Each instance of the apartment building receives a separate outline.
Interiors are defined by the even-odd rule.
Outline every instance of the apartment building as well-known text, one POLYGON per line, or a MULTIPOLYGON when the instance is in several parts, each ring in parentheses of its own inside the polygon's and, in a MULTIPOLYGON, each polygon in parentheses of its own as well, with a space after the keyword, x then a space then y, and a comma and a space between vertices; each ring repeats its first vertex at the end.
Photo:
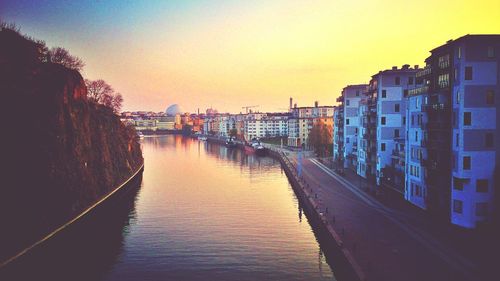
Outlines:
POLYGON ((340 99, 342 108, 343 118, 343 152, 344 168, 348 168, 354 171, 357 171, 358 161, 358 134, 360 121, 359 110, 360 101, 364 98, 363 94, 368 90, 368 84, 361 84, 359 85, 352 85, 346 86, 343 90, 340 99))
POLYGON ((288 122, 288 146, 305 148, 309 148, 308 141, 310 131, 316 123, 321 123, 331 130, 333 130, 333 124, 334 106, 319 106, 317 101, 314 107, 293 107, 288 122))
MULTIPOLYGON (((498 108, 500 103, 496 97, 500 91, 499 79, 500 47, 500 35, 467 35, 431 50, 431 55, 426 61, 428 70, 424 77, 426 84, 421 91, 423 108, 425 112, 423 129, 425 154, 422 156, 424 207, 445 217, 449 217, 452 223, 467 228, 473 228, 482 223, 489 221, 493 215, 495 202, 495 194, 498 184, 499 155, 500 146, 497 125, 499 121, 498 108)), ((409 182, 409 187, 406 191, 408 200, 418 206, 411 189, 412 182, 409 182)))

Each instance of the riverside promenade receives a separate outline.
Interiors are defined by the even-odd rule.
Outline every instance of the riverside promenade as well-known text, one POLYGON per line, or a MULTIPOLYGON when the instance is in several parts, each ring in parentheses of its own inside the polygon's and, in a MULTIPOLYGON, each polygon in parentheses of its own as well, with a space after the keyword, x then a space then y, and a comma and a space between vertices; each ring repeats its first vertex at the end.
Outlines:
POLYGON ((284 156, 297 171, 291 175, 299 178, 318 212, 324 216, 324 223, 334 231, 342 242, 342 250, 348 254, 348 259, 353 259, 361 280, 397 280, 401 281, 406 280, 412 281, 423 280, 429 281, 438 280, 488 280, 485 276, 481 276, 476 264, 426 230, 420 218, 400 209, 390 207, 382 203, 345 178, 337 174, 331 169, 310 155, 298 156, 298 152, 290 151, 273 146, 267 146, 284 156))

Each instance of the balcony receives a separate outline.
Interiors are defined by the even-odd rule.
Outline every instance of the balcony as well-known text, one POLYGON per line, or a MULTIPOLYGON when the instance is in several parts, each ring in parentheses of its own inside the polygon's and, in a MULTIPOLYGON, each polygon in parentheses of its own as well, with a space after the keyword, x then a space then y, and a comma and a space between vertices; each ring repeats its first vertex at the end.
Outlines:
POLYGON ((436 103, 434 104, 428 104, 423 106, 424 108, 427 112, 438 111, 445 111, 449 109, 449 106, 447 104, 441 103, 436 103))
POLYGON ((431 74, 432 72, 432 68, 428 66, 427 66, 422 70, 417 72, 416 75, 417 78, 423 77, 431 74))
POLYGON ((419 95, 425 93, 427 93, 429 90, 429 86, 425 85, 414 89, 410 89, 408 92, 408 96, 412 96, 419 95))
POLYGON ((392 158, 399 158, 404 159, 405 157, 405 152, 402 150, 393 149, 391 155, 392 158))

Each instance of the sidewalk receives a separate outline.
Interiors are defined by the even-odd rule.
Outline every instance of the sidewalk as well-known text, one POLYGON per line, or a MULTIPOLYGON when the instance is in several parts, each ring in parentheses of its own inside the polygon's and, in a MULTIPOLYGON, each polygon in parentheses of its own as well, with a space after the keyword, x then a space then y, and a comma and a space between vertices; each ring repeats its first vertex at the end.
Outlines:
MULTIPOLYGON (((386 190, 378 194, 372 192, 376 186, 360 176, 354 171, 350 169, 345 169, 342 177, 361 190, 365 192, 387 207, 399 212, 411 223, 434 238, 445 244, 461 255, 468 258, 481 266, 481 271, 486 272, 484 276, 496 274, 496 269, 499 263, 494 261, 500 260, 500 242, 497 240, 500 234, 500 230, 494 230, 484 231, 463 229, 453 225, 450 222, 437 219, 427 212, 413 205, 404 199, 403 195, 391 190, 386 190)), ((327 166, 334 172, 336 167, 334 163, 329 159, 318 159, 327 166)))
MULTIPOLYGON (((336 175, 330 168, 313 158, 303 158, 301 166, 301 178, 309 187, 319 208, 325 213, 336 232, 340 233, 346 249, 351 252, 369 280, 416 280, 485 280, 479 276, 476 265, 469 259, 464 257, 448 244, 443 243, 428 231, 429 226, 419 210, 404 210, 409 207, 403 205, 397 208, 383 204, 354 183, 360 182, 359 177, 352 172, 348 172, 343 176, 336 175)), ((297 153, 287 153, 297 169, 297 153)))

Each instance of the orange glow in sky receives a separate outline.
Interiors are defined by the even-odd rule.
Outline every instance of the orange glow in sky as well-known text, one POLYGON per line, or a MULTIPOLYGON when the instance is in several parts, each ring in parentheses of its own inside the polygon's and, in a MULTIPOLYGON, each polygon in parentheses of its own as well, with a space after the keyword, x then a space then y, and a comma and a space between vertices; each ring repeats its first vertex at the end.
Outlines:
POLYGON ((38 16, 35 8, 32 15, 6 11, 3 17, 18 24, 23 32, 37 38, 46 40, 48 45, 64 46, 87 63, 82 75, 91 79, 102 78, 114 86, 125 98, 125 110, 164 110, 170 103, 178 103, 189 111, 203 110, 211 105, 221 111, 239 112, 244 105, 260 105, 260 111, 277 111, 288 106, 288 97, 292 97, 301 105, 312 105, 316 99, 323 105, 334 103, 342 88, 348 84, 367 83, 372 74, 392 66, 423 64, 431 49, 466 34, 481 34, 500 33, 500 0, 452 1, 435 1, 427 0, 409 1, 395 0, 373 1, 311 1, 186 1, 181 4, 149 1, 136 3, 131 8, 120 4, 112 8, 96 2, 87 12, 92 16, 79 16, 66 22, 54 15, 46 15, 38 21, 27 19, 38 16), (65 24, 74 28, 70 33, 65 24))

